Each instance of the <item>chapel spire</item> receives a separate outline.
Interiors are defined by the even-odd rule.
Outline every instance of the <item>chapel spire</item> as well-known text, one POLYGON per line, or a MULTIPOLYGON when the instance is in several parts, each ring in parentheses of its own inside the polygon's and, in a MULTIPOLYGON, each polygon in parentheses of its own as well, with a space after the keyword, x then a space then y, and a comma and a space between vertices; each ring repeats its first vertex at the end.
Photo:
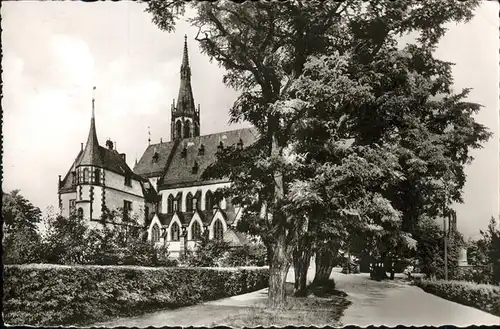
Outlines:
POLYGON ((191 71, 189 61, 187 42, 187 37, 185 34, 181 67, 180 68, 180 84, 177 102, 177 106, 175 106, 175 99, 172 105, 171 135, 172 140, 192 137, 199 136, 200 119, 199 118, 199 106, 196 110, 191 83, 191 71))
MULTIPOLYGON (((95 122, 95 97, 93 94, 92 100, 92 108, 91 121, 90 128, 87 141, 79 165, 83 165, 102 166, 103 164, 102 157, 100 153, 99 145, 97 137, 95 122)), ((93 87, 93 93, 95 92, 96 88, 97 87, 93 87)))

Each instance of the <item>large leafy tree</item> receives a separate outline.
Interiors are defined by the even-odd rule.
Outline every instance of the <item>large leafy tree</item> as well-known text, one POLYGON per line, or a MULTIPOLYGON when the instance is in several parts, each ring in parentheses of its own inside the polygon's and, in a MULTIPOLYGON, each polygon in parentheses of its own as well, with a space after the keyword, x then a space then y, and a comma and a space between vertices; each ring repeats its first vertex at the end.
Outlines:
MULTIPOLYGON (((428 116, 443 116, 441 126, 449 124, 448 118, 466 116, 464 121, 469 122, 471 107, 447 106, 443 109, 438 106, 434 113, 428 106, 428 93, 450 93, 450 67, 432 65, 432 51, 445 31, 444 22, 469 20, 478 1, 372 1, 326 2, 321 1, 247 2, 240 4, 228 1, 205 2, 149 1, 148 11, 153 15, 153 22, 165 31, 173 31, 176 20, 185 14, 186 5, 195 9, 190 23, 200 29, 197 39, 203 52, 226 69, 224 83, 242 92, 230 111, 232 121, 246 120, 253 124, 260 133, 258 141, 251 147, 225 150, 220 160, 232 159, 230 169, 221 161, 218 172, 212 172, 210 176, 227 175, 234 181, 232 193, 239 195, 235 200, 245 207, 242 224, 247 231, 260 235, 268 250, 270 266, 270 283, 269 298, 271 306, 282 307, 285 296, 284 283, 293 253, 302 236, 301 232, 311 219, 307 211, 308 203, 320 203, 317 191, 312 190, 297 204, 293 186, 303 184, 295 179, 302 170, 302 158, 296 148, 296 123, 318 110, 317 104, 299 103, 294 100, 303 100, 291 87, 303 75, 307 62, 315 56, 338 54, 348 57, 347 72, 351 79, 368 87, 369 97, 361 105, 347 97, 332 102, 325 99, 325 108, 335 114, 329 118, 350 135, 358 146, 385 145, 399 145, 404 136, 400 128, 406 125, 407 140, 411 139, 411 128, 426 126, 422 120, 428 116), (403 53, 395 50, 398 35, 418 31, 417 45, 403 53), (425 96, 406 97, 410 87, 419 87, 424 82, 419 75, 411 72, 409 65, 420 68, 430 90, 425 96), (428 110, 416 115, 412 114, 417 103, 428 110), (398 86, 401 78, 408 83, 398 86)), ((411 222, 418 212, 410 213, 401 201, 403 222, 411 222)), ((373 190, 367 200, 394 198, 373 190)), ((455 143, 456 153, 463 155, 467 149, 455 143)), ((393 183, 392 193, 397 196, 401 183, 393 183)), ((436 183, 424 179, 419 190, 436 183)), ((458 199, 457 192, 436 197, 458 199)), ((454 105, 464 97, 459 95, 451 99, 454 105)), ((374 219, 367 216, 370 220, 381 220, 385 217, 377 213, 374 219)), ((412 149, 408 158, 416 157, 412 149)), ((308 187, 308 174, 303 179, 308 187)), ((438 163, 436 171, 443 172, 438 163)), ((328 130, 324 134, 332 135, 332 131, 328 130)), ((420 203, 414 206, 420 211, 420 203)), ((384 208, 390 212, 392 206, 384 208)), ((325 91, 332 89, 325 85, 325 91)))
POLYGON ((37 226, 41 221, 41 210, 20 194, 20 190, 14 190, 9 193, 3 192, 2 199, 3 237, 2 241, 3 245, 3 261, 6 263, 21 263, 38 262, 40 255, 40 238, 37 226))

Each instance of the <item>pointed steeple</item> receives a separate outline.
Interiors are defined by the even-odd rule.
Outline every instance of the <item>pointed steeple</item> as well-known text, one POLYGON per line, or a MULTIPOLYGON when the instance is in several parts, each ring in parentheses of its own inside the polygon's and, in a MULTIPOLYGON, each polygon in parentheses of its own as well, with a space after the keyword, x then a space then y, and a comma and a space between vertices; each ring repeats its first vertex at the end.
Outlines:
POLYGON ((187 36, 185 36, 182 62, 180 70, 180 74, 181 78, 179 92, 177 102, 176 113, 181 114, 185 116, 191 116, 195 114, 195 105, 192 91, 191 82, 191 70, 190 70, 188 53, 187 44, 187 36))
MULTIPOLYGON (((92 111, 90 128, 87 141, 79 164, 77 165, 82 165, 103 166, 102 156, 101 155, 98 142, 95 124, 95 98, 93 95, 92 102, 92 111)), ((93 87, 93 91, 95 91, 96 87, 93 87)))
POLYGON ((180 69, 180 84, 177 102, 177 106, 172 105, 172 110, 171 133, 172 140, 185 138, 188 137, 199 136, 200 125, 199 108, 196 110, 191 83, 191 68, 190 70, 187 42, 187 37, 185 34, 184 39, 184 43, 182 61, 180 69))

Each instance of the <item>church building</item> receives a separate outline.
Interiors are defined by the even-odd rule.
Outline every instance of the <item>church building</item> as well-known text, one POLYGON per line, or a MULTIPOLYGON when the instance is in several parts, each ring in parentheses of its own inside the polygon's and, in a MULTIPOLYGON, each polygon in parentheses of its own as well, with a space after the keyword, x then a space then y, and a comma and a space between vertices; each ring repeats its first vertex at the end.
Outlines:
POLYGON ((226 199, 217 197, 219 191, 230 184, 230 179, 202 180, 201 175, 208 166, 215 161, 218 150, 231 145, 248 146, 256 141, 258 132, 252 127, 200 136, 200 105, 196 109, 191 83, 191 69, 189 63, 187 41, 185 37, 182 61, 180 71, 180 85, 177 101, 171 105, 171 141, 149 144, 132 171, 125 162, 125 155, 114 149, 111 141, 106 141, 106 147, 99 146, 97 139, 94 111, 92 113, 89 135, 85 147, 81 149, 66 176, 59 179, 59 203, 61 214, 66 216, 74 212, 88 220, 97 223, 106 209, 123 208, 124 215, 133 215, 139 217, 139 222, 147 231, 149 240, 158 245, 167 245, 171 256, 178 257, 188 248, 193 249, 205 231, 210 239, 223 239, 235 245, 247 244, 248 240, 233 228, 241 215, 241 209, 226 199))

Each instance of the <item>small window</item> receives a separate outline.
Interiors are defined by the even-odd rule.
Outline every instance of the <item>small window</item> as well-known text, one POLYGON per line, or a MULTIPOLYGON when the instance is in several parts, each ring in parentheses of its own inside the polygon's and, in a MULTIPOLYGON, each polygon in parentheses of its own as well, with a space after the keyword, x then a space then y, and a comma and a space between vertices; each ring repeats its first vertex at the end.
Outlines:
POLYGON ((95 169, 94 174, 94 180, 96 185, 99 185, 101 180, 101 176, 100 169, 95 169))
POLYGON ((75 212, 76 208, 76 199, 70 199, 69 202, 69 212, 72 216, 75 212))
POLYGON ((198 152, 199 150, 199 154, 200 156, 204 155, 205 151, 205 148, 203 144, 202 144, 199 149, 198 152))
POLYGON ((126 186, 130 186, 131 188, 132 184, 131 181, 131 177, 127 175, 127 176, 124 177, 124 183, 126 186))
POLYGON ((217 240, 222 240, 223 238, 223 227, 222 222, 218 219, 217 219, 214 224, 214 228, 213 226, 214 232, 214 238, 217 240))
POLYGON ((123 203, 123 212, 124 218, 129 218, 129 216, 132 210, 132 202, 130 201, 124 200, 123 203))
POLYGON ((220 140, 218 147, 217 146, 218 150, 218 151, 222 151, 224 148, 223 142, 221 141, 220 140))
POLYGON ((175 222, 173 222, 171 228, 171 240, 174 241, 179 241, 180 237, 180 230, 179 225, 175 222))
POLYGON ((151 235, 151 241, 154 243, 156 243, 160 241, 160 230, 157 224, 154 224, 152 228, 151 235))
POLYGON ((78 208, 77 215, 79 219, 83 219, 83 210, 80 206, 80 208, 78 208))
POLYGON ((201 236, 201 229, 200 224, 196 221, 194 221, 191 227, 191 230, 192 240, 200 240, 201 236))
POLYGON ((157 152, 156 151, 153 155, 152 160, 153 162, 157 162, 159 158, 159 153, 157 152))
POLYGON ((88 168, 84 168, 83 171, 83 183, 88 183, 89 181, 89 170, 88 168))

